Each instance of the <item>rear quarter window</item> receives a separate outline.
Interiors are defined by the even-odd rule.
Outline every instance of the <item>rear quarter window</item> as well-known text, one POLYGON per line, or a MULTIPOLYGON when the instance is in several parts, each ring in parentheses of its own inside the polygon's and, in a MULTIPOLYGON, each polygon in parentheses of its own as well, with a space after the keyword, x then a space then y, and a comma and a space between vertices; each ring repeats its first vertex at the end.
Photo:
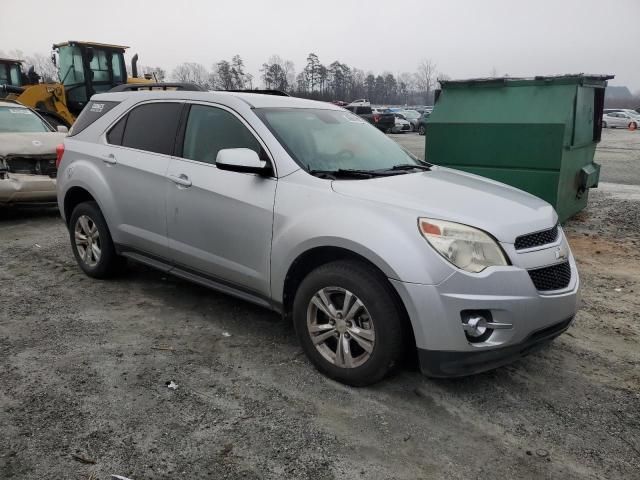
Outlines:
POLYGON ((119 102, 107 101, 90 101, 84 108, 77 118, 70 131, 69 136, 77 135, 116 106, 120 103, 119 102))

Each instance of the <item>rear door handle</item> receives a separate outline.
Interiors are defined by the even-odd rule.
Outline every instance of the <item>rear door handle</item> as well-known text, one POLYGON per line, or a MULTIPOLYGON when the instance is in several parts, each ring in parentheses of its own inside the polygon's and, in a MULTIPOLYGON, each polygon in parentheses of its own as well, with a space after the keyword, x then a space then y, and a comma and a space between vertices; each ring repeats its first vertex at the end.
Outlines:
POLYGON ((184 174, 177 175, 171 174, 167 176, 169 177, 169 179, 178 185, 185 187, 189 187, 193 184, 192 183, 188 176, 184 174))
POLYGON ((104 155, 102 159, 104 163, 112 165, 115 165, 117 162, 114 154, 110 153, 112 154, 104 155))

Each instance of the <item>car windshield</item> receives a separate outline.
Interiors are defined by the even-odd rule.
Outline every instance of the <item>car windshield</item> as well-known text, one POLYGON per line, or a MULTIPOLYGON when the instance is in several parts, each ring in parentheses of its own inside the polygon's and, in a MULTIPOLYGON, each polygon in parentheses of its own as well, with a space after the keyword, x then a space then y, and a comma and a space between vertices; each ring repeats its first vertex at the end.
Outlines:
POLYGON ((0 107, 0 133, 17 133, 40 132, 50 132, 51 130, 37 115, 27 108, 21 107, 0 107))
POLYGON ((427 164, 405 150, 384 134, 357 116, 347 111, 315 109, 257 109, 256 112, 297 163, 310 172, 317 171, 329 172, 355 170, 367 172, 389 170, 400 165, 415 165, 419 167, 427 164))

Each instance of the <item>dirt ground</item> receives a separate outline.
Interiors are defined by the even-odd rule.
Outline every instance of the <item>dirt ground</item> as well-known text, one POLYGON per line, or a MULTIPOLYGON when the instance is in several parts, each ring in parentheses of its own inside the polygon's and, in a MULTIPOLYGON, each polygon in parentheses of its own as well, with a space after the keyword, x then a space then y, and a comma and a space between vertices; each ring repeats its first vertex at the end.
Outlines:
MULTIPOLYGON (((123 277, 110 281, 95 281, 83 275, 73 260, 66 231, 54 210, 1 211, 0 220, 0 479, 109 479, 113 473, 136 480, 161 478, 300 479, 384 479, 479 478, 640 479, 640 153, 632 148, 625 154, 598 152, 607 184, 591 193, 589 208, 565 225, 581 274, 583 303, 574 325, 549 347, 510 366, 476 376, 453 380, 429 380, 408 365, 393 377, 371 388, 353 389, 331 381, 314 371, 300 350, 290 325, 265 310, 132 263, 123 277), (174 391, 166 386, 171 380, 179 386, 174 391), (627 182, 615 181, 620 171, 627 182)), ((605 132, 613 147, 640 139, 640 132, 605 132)))

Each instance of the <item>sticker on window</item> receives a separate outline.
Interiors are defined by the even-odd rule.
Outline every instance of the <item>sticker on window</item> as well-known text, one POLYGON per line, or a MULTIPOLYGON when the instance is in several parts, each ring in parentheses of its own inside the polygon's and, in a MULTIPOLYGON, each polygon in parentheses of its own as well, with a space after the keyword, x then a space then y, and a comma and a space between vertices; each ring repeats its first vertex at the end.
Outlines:
POLYGON ((13 114, 18 114, 33 115, 33 114, 28 108, 12 109, 10 107, 9 112, 13 114))
POLYGON ((103 113, 102 112, 104 108, 104 103, 93 103, 90 109, 91 112, 99 113, 103 113))

